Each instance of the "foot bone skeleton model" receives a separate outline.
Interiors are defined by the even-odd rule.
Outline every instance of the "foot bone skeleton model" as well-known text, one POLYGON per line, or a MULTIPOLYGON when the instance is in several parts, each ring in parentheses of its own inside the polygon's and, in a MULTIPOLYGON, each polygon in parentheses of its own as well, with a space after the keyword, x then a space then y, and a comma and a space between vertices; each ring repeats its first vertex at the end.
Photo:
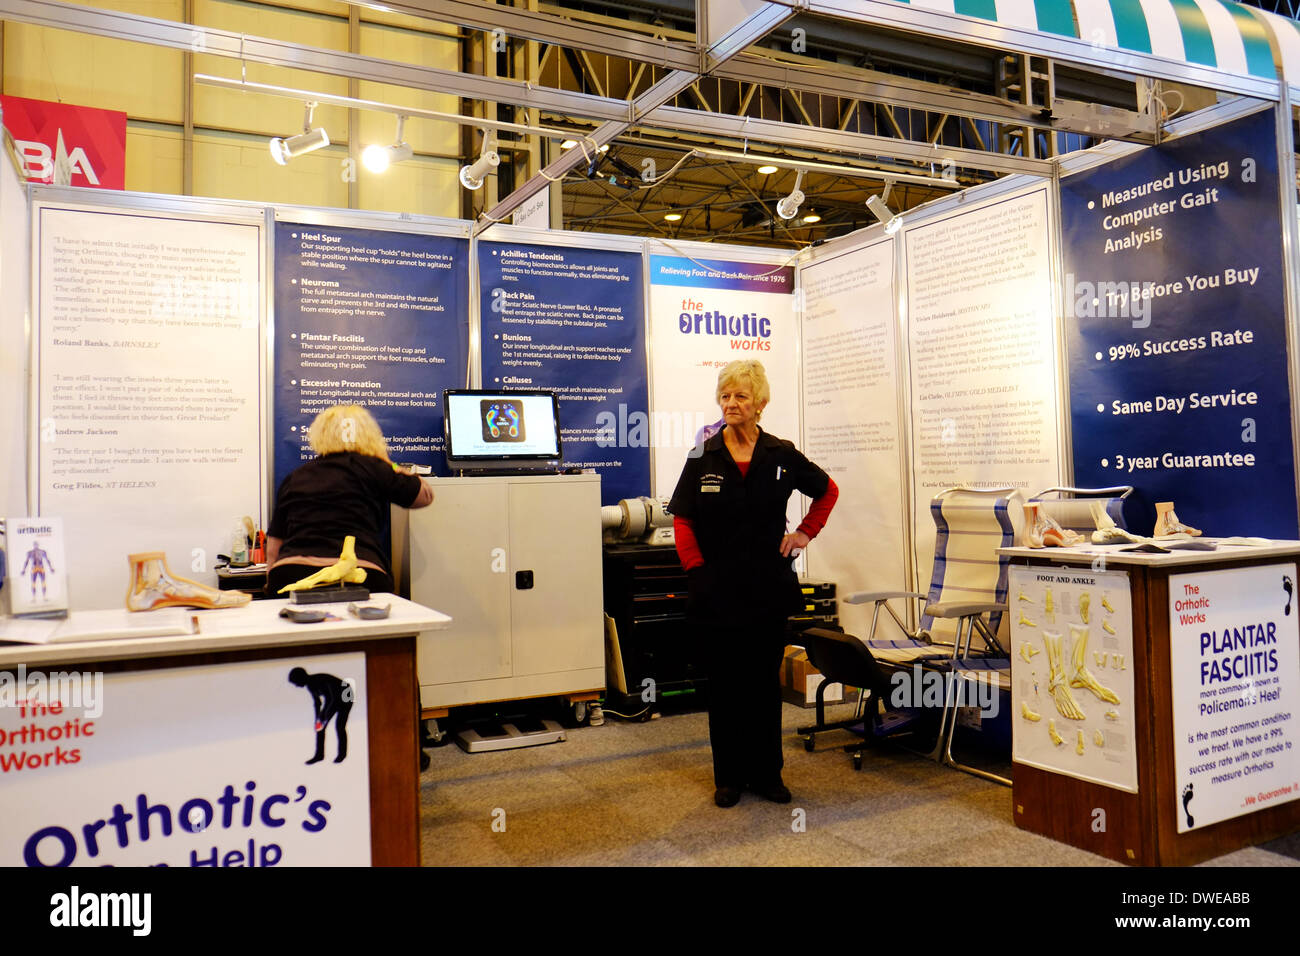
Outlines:
POLYGON ((355 550, 355 536, 350 535, 345 537, 340 557, 338 561, 296 582, 282 587, 278 593, 310 589, 319 585, 345 583, 363 583, 366 579, 366 570, 358 566, 355 550))

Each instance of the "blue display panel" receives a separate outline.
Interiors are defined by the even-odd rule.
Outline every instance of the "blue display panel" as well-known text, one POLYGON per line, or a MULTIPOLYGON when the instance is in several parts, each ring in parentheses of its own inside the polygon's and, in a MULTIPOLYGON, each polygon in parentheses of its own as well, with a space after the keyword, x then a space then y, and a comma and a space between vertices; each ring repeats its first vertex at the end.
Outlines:
POLYGON ((1298 537, 1287 355, 1278 174, 1273 112, 1266 111, 1141 152, 1062 181, 1066 321, 1075 483, 1086 486, 1132 485, 1137 488, 1128 518, 1137 531, 1151 531, 1157 501, 1174 501, 1179 519, 1210 534, 1298 537))
POLYGON ((274 440, 275 488, 300 463, 314 457, 307 444, 306 429, 317 413, 335 404, 360 404, 371 411, 386 436, 392 460, 431 465, 438 474, 448 474, 443 451, 442 390, 465 385, 468 344, 468 240, 353 228, 277 223, 275 235, 275 345, 274 440))
POLYGON ((482 339, 482 386, 486 389, 543 389, 557 392, 564 463, 570 467, 592 467, 602 475, 602 504, 650 493, 649 444, 651 435, 645 358, 644 297, 641 254, 510 243, 481 243, 478 248, 482 339))

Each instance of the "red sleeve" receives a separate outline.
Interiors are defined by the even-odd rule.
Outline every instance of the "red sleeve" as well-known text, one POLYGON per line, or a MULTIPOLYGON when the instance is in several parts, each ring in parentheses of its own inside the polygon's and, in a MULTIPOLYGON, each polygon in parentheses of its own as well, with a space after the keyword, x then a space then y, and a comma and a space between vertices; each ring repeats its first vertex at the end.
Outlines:
POLYGON ((810 539, 815 537, 823 528, 838 498, 838 488, 834 480, 828 478, 828 484, 825 493, 813 501, 806 516, 800 524, 797 530, 807 535, 810 539))
POLYGON ((689 519, 674 515, 674 537, 677 553, 684 569, 688 571, 701 566, 705 563, 693 527, 693 522, 689 519))

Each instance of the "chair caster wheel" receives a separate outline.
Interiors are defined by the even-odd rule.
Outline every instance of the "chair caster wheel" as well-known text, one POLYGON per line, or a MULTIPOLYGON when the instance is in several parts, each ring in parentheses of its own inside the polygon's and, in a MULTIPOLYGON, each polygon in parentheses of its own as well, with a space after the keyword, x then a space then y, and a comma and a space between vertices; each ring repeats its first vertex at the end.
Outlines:
POLYGON ((813 737, 810 736, 804 739, 804 749, 808 752, 813 752, 815 748, 815 742, 813 737))

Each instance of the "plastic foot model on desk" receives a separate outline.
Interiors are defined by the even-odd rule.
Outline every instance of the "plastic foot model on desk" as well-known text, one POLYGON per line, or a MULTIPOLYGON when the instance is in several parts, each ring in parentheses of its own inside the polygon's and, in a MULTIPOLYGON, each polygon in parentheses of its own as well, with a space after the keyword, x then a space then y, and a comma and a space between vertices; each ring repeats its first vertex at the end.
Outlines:
POLYGON ((1180 522, 1174 510, 1174 502, 1157 502, 1155 506, 1157 514, 1153 536, 1158 539, 1167 539, 1184 535, 1192 537, 1201 536, 1201 530, 1190 527, 1180 522))
POLYGON ((165 551, 130 554, 128 559, 131 570, 131 579, 126 598, 126 606, 129 611, 142 611, 170 607, 190 607, 207 609, 244 606, 251 602, 252 595, 237 591, 221 591, 172 574, 167 565, 165 551))
POLYGON ((350 535, 345 537, 339 560, 330 566, 322 568, 314 573, 294 583, 282 587, 278 593, 292 592, 310 589, 319 585, 361 583, 366 580, 366 571, 358 566, 355 550, 355 536, 350 535))

